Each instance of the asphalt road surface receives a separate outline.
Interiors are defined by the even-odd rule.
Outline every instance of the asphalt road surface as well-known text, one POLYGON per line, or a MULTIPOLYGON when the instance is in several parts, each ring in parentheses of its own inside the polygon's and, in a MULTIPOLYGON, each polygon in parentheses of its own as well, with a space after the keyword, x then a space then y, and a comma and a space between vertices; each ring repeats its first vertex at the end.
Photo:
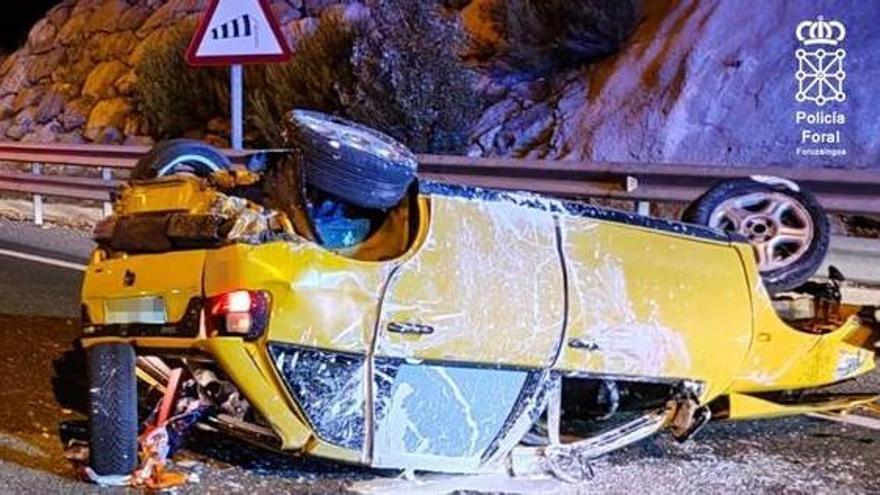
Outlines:
MULTIPOLYGON (((664 435, 650 439, 594 463, 594 479, 574 486, 551 480, 512 480, 495 477, 455 477, 383 473, 268 453, 204 433, 191 438, 187 450, 175 457, 175 468, 195 475, 199 480, 181 489, 179 493, 337 493, 341 492, 440 493, 458 490, 472 492, 565 493, 880 493, 880 431, 804 418, 711 424, 689 442, 679 445, 664 435)), ((0 255, 0 493, 105 493, 109 491, 78 481, 73 467, 63 458, 59 424, 80 422, 83 417, 59 404, 52 386, 53 360, 67 350, 77 335, 78 297, 81 272, 0 255)), ((0 249, 25 249, 71 261, 81 261, 89 246, 85 238, 66 232, 10 225, 0 221, 0 249)), ((852 391, 880 392, 880 377, 873 375, 847 386, 852 391)))

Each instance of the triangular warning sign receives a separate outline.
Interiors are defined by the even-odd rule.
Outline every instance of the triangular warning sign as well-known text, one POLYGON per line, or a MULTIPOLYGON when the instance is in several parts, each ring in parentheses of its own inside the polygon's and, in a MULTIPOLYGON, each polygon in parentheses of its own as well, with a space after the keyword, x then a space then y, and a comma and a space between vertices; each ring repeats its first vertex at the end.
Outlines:
POLYGON ((269 8, 266 0, 213 0, 202 19, 194 37, 187 51, 187 62, 192 65, 223 65, 277 62, 287 60, 291 54, 287 43, 272 12, 269 8))

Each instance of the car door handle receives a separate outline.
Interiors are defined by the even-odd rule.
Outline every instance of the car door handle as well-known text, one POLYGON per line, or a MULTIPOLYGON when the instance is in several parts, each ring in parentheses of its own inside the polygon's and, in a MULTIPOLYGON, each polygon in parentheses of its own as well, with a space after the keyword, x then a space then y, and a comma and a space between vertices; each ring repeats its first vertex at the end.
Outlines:
POLYGON ((583 338, 571 338, 568 343, 569 347, 579 350, 583 350, 591 352, 600 350, 597 343, 591 340, 583 338))
POLYGON ((429 335, 434 333, 435 329, 428 325, 414 323, 392 322, 387 325, 387 330, 393 333, 413 335, 429 335))

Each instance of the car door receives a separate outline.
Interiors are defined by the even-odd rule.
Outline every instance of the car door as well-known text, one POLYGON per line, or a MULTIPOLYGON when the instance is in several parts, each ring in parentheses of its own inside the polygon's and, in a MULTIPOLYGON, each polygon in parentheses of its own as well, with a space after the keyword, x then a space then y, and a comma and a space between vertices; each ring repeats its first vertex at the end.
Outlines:
POLYGON ((568 265, 569 303, 568 335, 558 367, 567 371, 616 376, 628 376, 637 379, 694 380, 707 384, 707 394, 718 394, 727 387, 742 364, 753 337, 751 289, 739 252, 721 237, 710 238, 687 226, 660 221, 652 228, 587 218, 570 217, 563 220, 563 249, 568 265), (691 230, 690 235, 677 234, 674 229, 691 230))
POLYGON ((420 251, 397 268, 390 278, 380 313, 374 357, 373 465, 400 465, 401 461, 426 469, 467 471, 476 469, 514 425, 522 429, 523 404, 538 393, 540 378, 558 353, 565 321, 565 281, 558 243, 557 221, 553 214, 507 201, 484 201, 463 197, 431 196, 431 226, 420 251))

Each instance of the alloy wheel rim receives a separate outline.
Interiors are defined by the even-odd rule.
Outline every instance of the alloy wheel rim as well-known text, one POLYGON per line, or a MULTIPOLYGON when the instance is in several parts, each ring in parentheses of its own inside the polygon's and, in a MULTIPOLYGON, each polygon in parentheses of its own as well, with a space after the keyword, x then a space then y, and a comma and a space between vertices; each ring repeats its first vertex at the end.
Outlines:
POLYGON ((710 226, 742 235, 753 245, 761 272, 768 272, 788 267, 795 263, 807 253, 815 236, 815 227, 811 215, 799 201, 787 195, 779 193, 753 193, 728 199, 720 204, 713 212, 709 222, 710 226))

